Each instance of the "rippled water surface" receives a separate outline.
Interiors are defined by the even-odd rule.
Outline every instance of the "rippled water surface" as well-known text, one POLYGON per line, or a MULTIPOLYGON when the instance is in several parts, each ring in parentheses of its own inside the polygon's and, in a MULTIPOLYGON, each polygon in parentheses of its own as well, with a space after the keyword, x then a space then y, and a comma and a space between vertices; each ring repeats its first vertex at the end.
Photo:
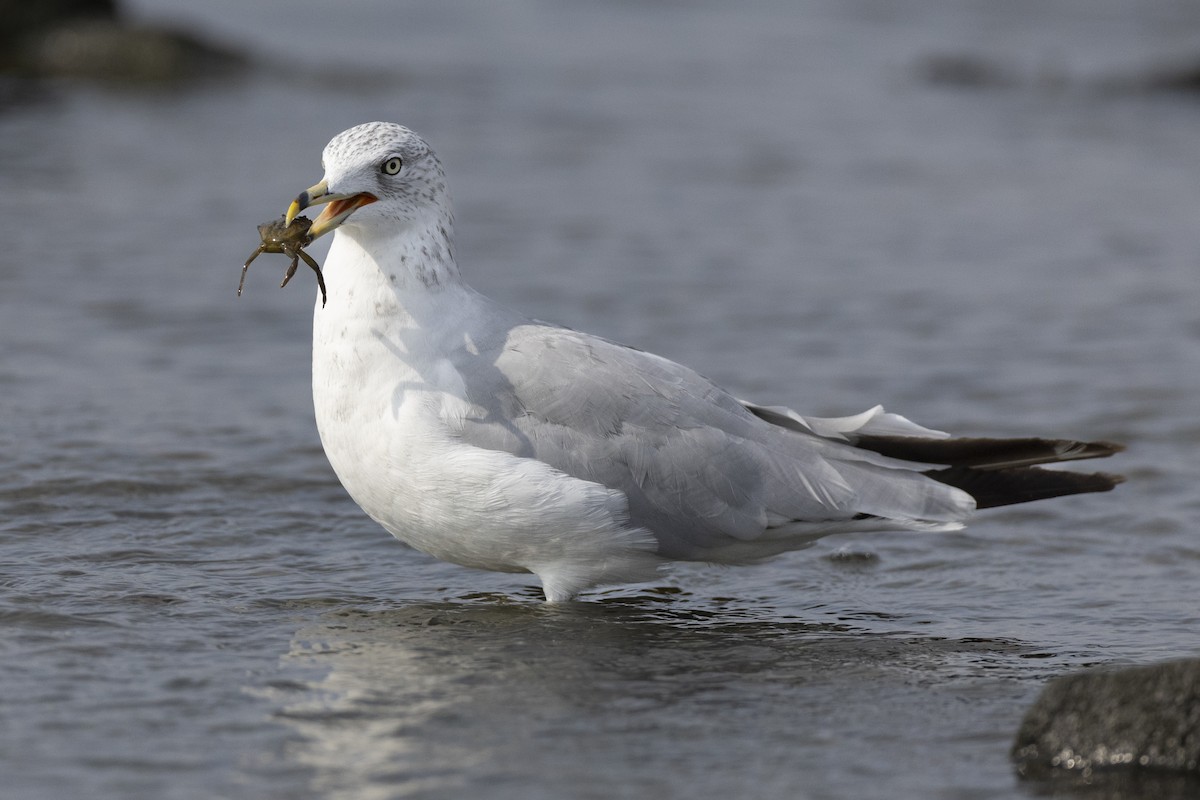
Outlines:
POLYGON ((7 93, 1 112, 0 439, 0 767, 6 796, 22 798, 729 798, 1010 798, 1048 791, 1018 781, 1006 754, 1020 717, 1047 678, 1090 664, 1144 663, 1197 652, 1200 582, 1196 445, 1200 445, 1200 95, 1147 89, 1143 77, 1200 55, 1200 9, 1187 2, 673 4, 520 2, 465 9, 441 3, 184 3, 144 0, 128 4, 143 18, 179 21, 253 52, 261 63, 242 77, 158 90, 61 84, 7 93), (426 134, 446 162, 458 207, 460 264, 476 287, 530 313, 681 359, 741 395, 821 414, 854 413, 878 402, 931 426, 972 434, 1067 434, 1129 443, 1113 467, 1132 479, 1116 492, 981 514, 965 534, 839 537, 756 568, 683 567, 658 585, 607 590, 569 607, 544 607, 526 580, 439 564, 394 542, 351 504, 324 460, 313 424, 308 384, 311 275, 277 290, 285 263, 275 255, 255 262, 243 298, 234 297, 239 266, 256 243, 254 228, 319 177, 319 150, 335 132, 368 119, 396 119, 426 134), (928 67, 949 56, 989 68, 968 81, 928 67))

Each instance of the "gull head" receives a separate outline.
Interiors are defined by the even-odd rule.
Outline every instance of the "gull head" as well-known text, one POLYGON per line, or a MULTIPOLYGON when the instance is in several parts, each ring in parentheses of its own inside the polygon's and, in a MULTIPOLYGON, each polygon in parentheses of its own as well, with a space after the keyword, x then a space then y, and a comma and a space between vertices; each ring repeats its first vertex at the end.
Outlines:
POLYGON ((443 169, 435 153, 423 139, 411 130, 395 123, 373 122, 353 127, 335 136, 322 153, 323 180, 298 195, 284 216, 288 225, 305 208, 321 204, 326 205, 308 232, 314 239, 340 227, 364 233, 377 233, 381 229, 399 229, 422 225, 449 226, 450 208, 443 169))

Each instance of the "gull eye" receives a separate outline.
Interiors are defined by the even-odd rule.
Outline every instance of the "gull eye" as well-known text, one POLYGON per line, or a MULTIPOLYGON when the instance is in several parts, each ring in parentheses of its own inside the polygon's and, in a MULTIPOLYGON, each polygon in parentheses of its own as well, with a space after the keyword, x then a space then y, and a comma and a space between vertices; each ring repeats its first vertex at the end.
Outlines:
POLYGON ((403 165, 402 159, 396 155, 386 160, 381 166, 381 171, 385 174, 391 176, 395 175, 399 173, 403 165))

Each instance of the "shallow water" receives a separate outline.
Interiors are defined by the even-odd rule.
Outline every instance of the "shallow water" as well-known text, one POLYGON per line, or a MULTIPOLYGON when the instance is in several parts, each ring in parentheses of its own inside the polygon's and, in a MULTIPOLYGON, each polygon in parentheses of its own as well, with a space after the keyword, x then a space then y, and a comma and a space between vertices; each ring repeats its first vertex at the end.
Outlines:
POLYGON ((758 4, 746 7, 527 2, 461 16, 442 4, 211 3, 139 0, 138 14, 186 21, 254 50, 265 64, 240 79, 160 91, 59 85, 11 97, 0 113, 5 249, 0 255, 0 440, 8 467, 0 475, 0 771, 15 798, 767 797, 1010 798, 1050 791, 1017 780, 1006 753, 1023 711, 1048 677, 1091 664, 1144 663, 1198 652, 1200 539, 1196 534, 1200 372, 1200 97, 1105 89, 1107 83, 1200 53, 1200 10, 1186 2, 758 4), (319 148, 343 127, 381 117, 421 130, 442 154, 457 198, 460 264, 476 287, 532 314, 637 345, 690 364, 740 395, 820 414, 853 413, 879 402, 924 424, 971 434, 1067 434, 1129 443, 1111 467, 1131 477, 1117 492, 985 513, 963 534, 839 537, 756 568, 683 567, 656 586, 609 589, 568 608, 545 608, 526 580, 444 566, 399 545, 358 512, 332 476, 316 437, 307 382, 313 283, 305 271, 281 292, 282 258, 259 258, 238 300, 238 268, 256 243, 254 228, 319 177, 319 148), (992 88, 931 85, 919 66, 932 55, 968 53, 1000 66, 1014 79, 992 88))

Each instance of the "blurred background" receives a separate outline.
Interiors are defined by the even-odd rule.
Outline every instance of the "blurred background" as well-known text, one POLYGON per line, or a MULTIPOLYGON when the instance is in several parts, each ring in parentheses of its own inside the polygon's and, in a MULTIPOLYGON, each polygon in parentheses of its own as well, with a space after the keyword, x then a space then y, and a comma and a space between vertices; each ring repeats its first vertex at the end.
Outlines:
POLYGON ((521 0, 505 3, 124 0, 1 3, 0 116, 0 453, 0 773, 16 798, 387 797, 1026 797, 1051 790, 1016 778, 1006 752, 1024 708, 1048 677, 1092 664, 1146 663, 1196 652, 1200 420, 1200 6, 1188 0, 621 2, 521 0), (408 551, 360 514, 336 482, 316 439, 308 381, 314 281, 304 268, 282 292, 283 257, 259 257, 236 298, 240 266, 259 242, 255 229, 320 177, 320 150, 341 129, 381 118, 422 132, 443 158, 457 205, 459 266, 474 287, 531 315, 602 335, 683 361, 741 396, 814 414, 851 414, 880 403, 922 424, 970 435, 1057 435, 1125 441, 1130 450, 1109 467, 1132 479, 1114 493, 985 513, 964 535, 844 537, 750 570, 685 567, 656 586, 606 590, 575 609, 543 609, 522 578, 469 572, 408 551))

